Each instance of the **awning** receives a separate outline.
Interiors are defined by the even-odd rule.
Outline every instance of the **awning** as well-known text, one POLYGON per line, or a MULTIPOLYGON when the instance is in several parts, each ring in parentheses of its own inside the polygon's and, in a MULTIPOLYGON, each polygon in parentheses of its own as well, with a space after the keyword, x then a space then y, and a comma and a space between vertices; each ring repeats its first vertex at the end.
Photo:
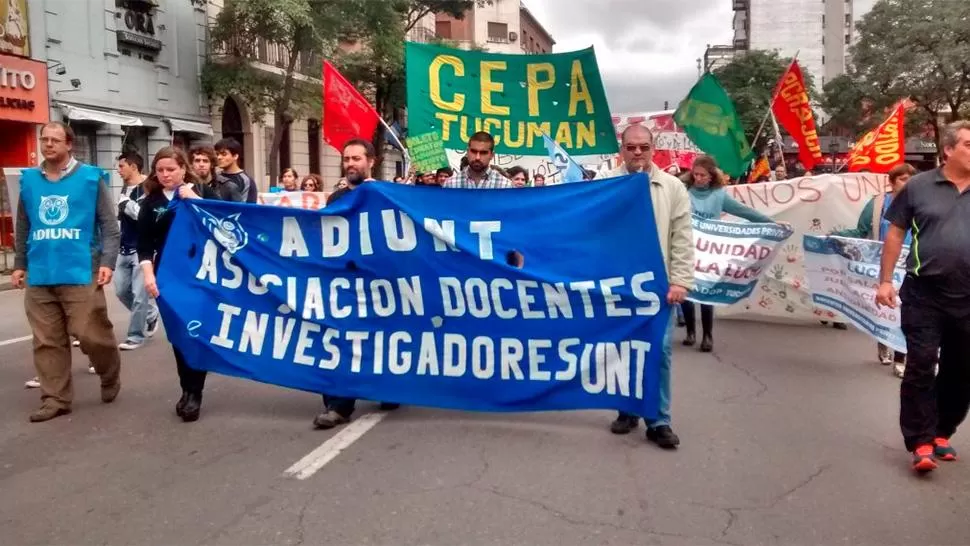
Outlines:
POLYGON ((57 104, 65 113, 68 118, 73 121, 91 121, 113 125, 128 126, 143 126, 144 124, 140 118, 101 110, 90 109, 62 103, 57 104))
POLYGON ((166 121, 170 124, 172 132, 181 131, 202 134, 212 136, 214 132, 211 124, 191 121, 167 118, 166 121))

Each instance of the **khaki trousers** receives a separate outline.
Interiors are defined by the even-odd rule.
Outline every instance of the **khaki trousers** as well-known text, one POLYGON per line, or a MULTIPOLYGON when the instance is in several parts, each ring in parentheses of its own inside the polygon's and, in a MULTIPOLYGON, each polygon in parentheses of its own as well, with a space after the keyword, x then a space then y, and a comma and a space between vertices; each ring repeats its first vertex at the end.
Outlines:
POLYGON ((83 351, 89 358, 100 378, 102 387, 110 387, 120 382, 120 356, 112 324, 108 316, 104 288, 95 283, 85 286, 70 285, 27 287, 25 297, 25 307, 27 318, 33 333, 33 349, 34 363, 41 386, 42 405, 70 409, 73 399, 70 335, 77 336, 83 351))

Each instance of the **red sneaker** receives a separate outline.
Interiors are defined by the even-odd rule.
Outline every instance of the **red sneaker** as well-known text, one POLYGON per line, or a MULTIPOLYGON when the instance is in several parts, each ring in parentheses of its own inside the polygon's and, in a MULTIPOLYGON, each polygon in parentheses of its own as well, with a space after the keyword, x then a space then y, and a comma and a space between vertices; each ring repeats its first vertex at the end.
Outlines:
POLYGON ((917 447, 913 454, 913 462, 912 466, 915 471, 921 473, 929 472, 936 469, 938 465, 935 460, 933 444, 925 444, 917 447))
POLYGON ((951 447, 948 438, 934 438, 934 454, 936 458, 945 461, 953 461, 957 459, 957 453, 955 449, 951 447))

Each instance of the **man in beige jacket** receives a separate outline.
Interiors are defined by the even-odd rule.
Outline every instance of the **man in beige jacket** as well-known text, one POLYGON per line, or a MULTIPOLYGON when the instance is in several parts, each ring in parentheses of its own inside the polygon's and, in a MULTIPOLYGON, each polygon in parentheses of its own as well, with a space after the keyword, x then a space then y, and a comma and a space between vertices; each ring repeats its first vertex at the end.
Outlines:
MULTIPOLYGON (((620 155, 624 163, 606 175, 612 177, 644 172, 649 176, 652 202, 660 244, 664 256, 670 288, 667 297, 668 304, 675 305, 683 302, 693 285, 694 261, 690 200, 685 185, 677 178, 660 170, 652 161, 654 139, 652 133, 643 125, 631 125, 624 130, 621 139, 620 155)), ((660 376, 660 408, 656 419, 647 422, 646 438, 664 449, 675 449, 681 442, 671 428, 670 405, 670 372, 672 351, 671 342, 676 314, 672 312, 663 345, 660 376)), ((627 434, 638 426, 639 417, 621 412, 611 426, 611 431, 616 434, 627 434)))

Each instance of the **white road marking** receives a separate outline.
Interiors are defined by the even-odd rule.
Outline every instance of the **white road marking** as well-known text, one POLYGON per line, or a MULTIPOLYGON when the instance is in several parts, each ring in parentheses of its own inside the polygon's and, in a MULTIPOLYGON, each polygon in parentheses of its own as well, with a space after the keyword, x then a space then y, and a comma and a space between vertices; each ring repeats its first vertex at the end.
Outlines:
POLYGON ((31 335, 21 337, 9 339, 0 341, 0 347, 14 344, 30 340, 34 337, 31 335))
POLYGON ((298 461, 285 471, 285 475, 301 480, 309 478, 332 460, 385 418, 389 414, 382 412, 376 412, 363 415, 350 423, 332 437, 298 461))

